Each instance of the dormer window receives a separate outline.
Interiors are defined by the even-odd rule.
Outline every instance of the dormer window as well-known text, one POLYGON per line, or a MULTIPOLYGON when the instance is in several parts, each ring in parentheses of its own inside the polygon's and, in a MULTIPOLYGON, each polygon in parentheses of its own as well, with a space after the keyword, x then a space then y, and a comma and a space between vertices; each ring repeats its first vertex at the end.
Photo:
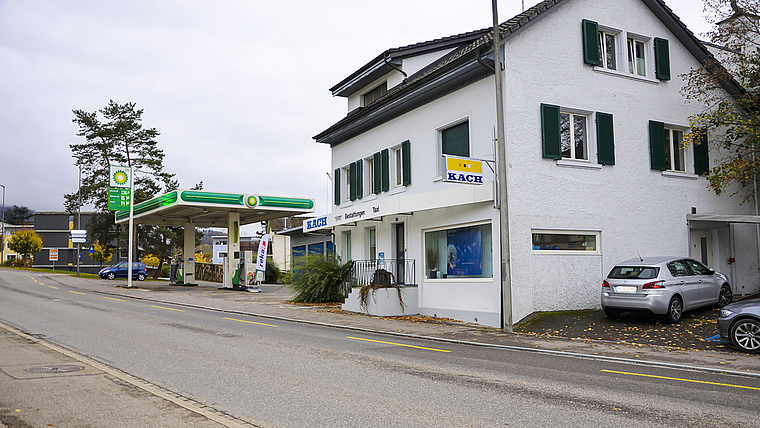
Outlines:
POLYGON ((387 82, 383 82, 382 84, 376 87, 367 93, 363 95, 363 105, 366 106, 385 95, 387 92, 387 82))

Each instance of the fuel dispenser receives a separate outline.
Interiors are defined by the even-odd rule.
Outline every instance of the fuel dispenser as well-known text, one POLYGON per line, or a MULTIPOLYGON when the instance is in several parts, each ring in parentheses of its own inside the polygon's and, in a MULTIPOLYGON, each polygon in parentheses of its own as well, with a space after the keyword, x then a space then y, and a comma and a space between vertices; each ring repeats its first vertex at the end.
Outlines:
POLYGON ((182 267, 181 258, 180 256, 170 258, 170 285, 183 285, 183 279, 181 271, 182 267))
POLYGON ((223 283, 227 289, 239 290, 243 290, 251 292, 260 292, 261 290, 255 281, 255 264, 253 260, 253 251, 244 251, 243 256, 237 266, 233 270, 230 265, 230 259, 228 253, 222 252, 219 253, 223 261, 223 283), (226 287, 229 283, 232 287, 226 287))

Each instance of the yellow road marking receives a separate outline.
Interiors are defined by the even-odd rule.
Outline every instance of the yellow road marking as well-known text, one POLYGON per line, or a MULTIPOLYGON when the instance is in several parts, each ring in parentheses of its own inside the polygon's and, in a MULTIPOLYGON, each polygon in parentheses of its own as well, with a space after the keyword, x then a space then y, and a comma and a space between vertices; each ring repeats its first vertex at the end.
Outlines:
POLYGON ((104 299, 112 300, 122 302, 126 302, 126 301, 119 299, 108 297, 103 296, 104 299))
POLYGON ((78 292, 69 290, 68 292, 76 294, 84 295, 87 293, 78 292))
POLYGON ((384 344, 399 346, 419 349, 426 350, 449 353, 453 351, 445 350, 430 348, 416 346, 404 344, 389 342, 374 340, 363 338, 351 337, 347 337, 347 339, 351 339, 356 340, 365 341, 384 344))
POLYGON ((279 327, 276 325, 274 325, 256 322, 243 320, 230 318, 223 318, 226 320, 238 321, 239 322, 254 324, 259 325, 274 327, 279 327))
POLYGON ((662 376, 646 374, 625 372, 620 371, 606 370, 600 370, 602 372, 627 375, 645 377, 669 380, 686 382, 720 386, 744 389, 756 390, 760 390, 760 387, 754 387, 722 383, 679 378, 662 376))
POLYGON ((47 286, 50 288, 54 289, 58 289, 58 287, 52 286, 47 286))
POLYGON ((39 283, 41 285, 45 285, 43 283, 39 283))
POLYGON ((184 310, 172 308, 165 307, 153 305, 151 305, 152 307, 164 309, 171 310, 175 311, 184 312, 184 310))

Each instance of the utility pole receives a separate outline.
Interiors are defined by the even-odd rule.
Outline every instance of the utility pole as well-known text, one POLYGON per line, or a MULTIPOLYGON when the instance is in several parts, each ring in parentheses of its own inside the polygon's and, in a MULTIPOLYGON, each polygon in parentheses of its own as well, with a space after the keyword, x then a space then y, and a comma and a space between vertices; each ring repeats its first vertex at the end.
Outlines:
MULTIPOLYGON (((79 176, 78 181, 79 179, 78 196, 79 200, 78 205, 78 211, 77 220, 78 224, 77 226, 77 230, 81 230, 81 207, 82 203, 81 186, 81 164, 78 167, 79 172, 79 176)), ((77 243, 77 277, 80 277, 81 243, 77 243)))
POLYGON ((496 98, 497 148, 498 157, 497 162, 497 184, 500 219, 499 223, 501 271, 502 317, 502 329, 511 333, 513 328, 512 313, 512 299, 511 286, 509 224, 507 192, 507 161, 503 103, 502 72, 497 0, 492 0, 493 26, 493 42, 496 98))
POLYGON ((0 184, 3 189, 2 206, 2 216, 0 236, 0 244, 2 244, 0 247, 0 266, 1 268, 5 260, 4 257, 5 239, 4 229, 5 221, 4 217, 5 205, 5 185, 0 184))

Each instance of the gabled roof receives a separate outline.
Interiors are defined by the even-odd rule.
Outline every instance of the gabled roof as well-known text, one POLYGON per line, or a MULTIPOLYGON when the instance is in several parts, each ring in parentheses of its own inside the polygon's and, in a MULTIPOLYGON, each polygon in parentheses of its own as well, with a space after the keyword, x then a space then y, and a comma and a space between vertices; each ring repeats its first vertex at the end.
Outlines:
MULTIPOLYGON (((333 147, 358 135, 494 73, 492 50, 493 32, 485 28, 479 37, 460 49, 455 50, 414 75, 410 76, 400 84, 388 90, 387 94, 364 107, 352 111, 344 118, 313 138, 319 143, 329 144, 333 147)), ((713 57, 705 47, 662 0, 641 0, 695 58, 703 65, 716 64, 708 60, 713 57)), ((510 39, 536 22, 557 6, 573 0, 545 0, 499 25, 500 40, 510 39)), ((721 83, 733 97, 743 92, 741 86, 732 80, 721 83)), ((383 58, 386 53, 382 53, 378 58, 383 58)))
POLYGON ((364 87, 371 82, 401 66, 401 59, 423 54, 438 50, 453 49, 463 46, 481 37, 491 30, 488 28, 483 29, 405 46, 391 49, 385 51, 330 89, 334 96, 347 96, 364 87))

